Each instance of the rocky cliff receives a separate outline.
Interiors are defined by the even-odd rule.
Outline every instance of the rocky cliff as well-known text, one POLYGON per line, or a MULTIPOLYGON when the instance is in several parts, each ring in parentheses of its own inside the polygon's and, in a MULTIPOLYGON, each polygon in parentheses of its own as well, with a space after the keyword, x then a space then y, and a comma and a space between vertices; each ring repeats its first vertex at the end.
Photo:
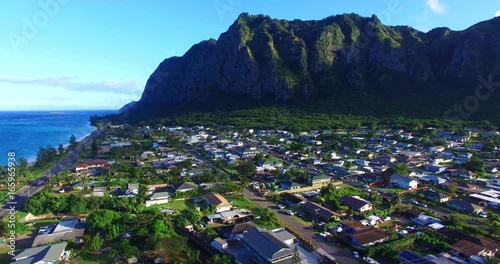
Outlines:
POLYGON ((143 109, 153 105, 169 106, 191 104, 208 100, 213 94, 222 92, 231 95, 245 95, 257 101, 268 100, 283 102, 305 100, 309 102, 331 98, 340 104, 349 102, 347 98, 358 97, 390 99, 394 100, 410 96, 424 98, 431 94, 445 98, 472 93, 478 83, 478 76, 500 73, 500 17, 479 23, 463 31, 453 31, 447 28, 437 28, 425 33, 406 26, 384 26, 376 16, 364 17, 354 14, 337 15, 318 21, 280 20, 261 15, 254 16, 243 13, 217 40, 211 39, 195 45, 181 57, 174 57, 164 60, 150 77, 136 109, 143 109))

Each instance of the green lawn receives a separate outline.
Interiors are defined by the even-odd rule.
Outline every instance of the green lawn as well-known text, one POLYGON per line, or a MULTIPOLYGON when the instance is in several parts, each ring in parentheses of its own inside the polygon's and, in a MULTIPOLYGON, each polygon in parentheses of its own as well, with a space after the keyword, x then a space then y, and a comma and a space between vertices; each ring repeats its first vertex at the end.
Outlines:
POLYGON ((162 207, 174 209, 174 210, 179 211, 189 208, 194 208, 195 206, 195 204, 193 200, 191 199, 188 199, 184 200, 174 200, 168 203, 163 206, 162 207))
POLYGON ((255 206, 256 205, 247 199, 248 198, 243 197, 229 196, 225 196, 225 197, 227 200, 232 202, 232 206, 236 207, 237 208, 242 208, 249 209, 255 206))

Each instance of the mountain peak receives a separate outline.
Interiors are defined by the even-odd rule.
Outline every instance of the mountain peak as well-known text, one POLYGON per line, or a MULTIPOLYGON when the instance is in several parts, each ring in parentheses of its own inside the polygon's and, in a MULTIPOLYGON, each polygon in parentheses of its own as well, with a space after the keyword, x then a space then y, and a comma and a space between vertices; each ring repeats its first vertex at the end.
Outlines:
POLYGON ((470 91, 470 87, 477 87, 477 76, 500 70, 497 57, 500 53, 500 34, 498 18, 480 23, 464 31, 453 31, 447 28, 437 28, 424 33, 407 26, 389 26, 382 24, 378 16, 364 17, 354 14, 342 14, 315 21, 273 19, 265 15, 252 15, 242 12, 226 32, 222 33, 217 41, 213 39, 196 44, 181 57, 166 59, 149 79, 137 109, 158 105, 163 109, 182 106, 186 109, 205 104, 210 108, 219 108, 228 103, 241 103, 233 98, 244 96, 256 102, 316 102, 325 101, 329 110, 333 101, 338 108, 361 110, 375 108, 377 103, 389 99, 395 107, 405 108, 404 98, 434 98, 439 102, 431 107, 442 107, 437 113, 442 114, 444 99, 462 100, 470 91), (353 106, 348 98, 366 99, 368 103, 353 106))

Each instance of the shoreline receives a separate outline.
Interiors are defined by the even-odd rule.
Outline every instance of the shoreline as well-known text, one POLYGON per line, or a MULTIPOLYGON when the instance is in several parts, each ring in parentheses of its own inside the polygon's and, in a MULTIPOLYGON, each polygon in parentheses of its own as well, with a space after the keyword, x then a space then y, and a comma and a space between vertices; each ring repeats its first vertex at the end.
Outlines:
MULTIPOLYGON (((92 109, 90 110, 24 110, 0 111, 3 114, 0 118, 0 126, 5 122, 5 134, 1 133, 5 138, 19 136, 20 140, 15 139, 11 141, 2 140, 5 144, 5 150, 9 149, 16 153, 17 159, 26 159, 31 167, 36 161, 36 156, 40 147, 45 147, 48 145, 57 148, 60 143, 66 150, 69 145, 68 139, 72 133, 76 136, 76 141, 80 142, 94 133, 99 128, 90 122, 93 116, 101 116, 116 112, 116 110, 108 110, 92 109), (47 123, 54 132, 36 132, 35 136, 32 141, 32 132, 28 131, 23 126, 23 122, 33 122, 35 130, 45 125, 45 120, 36 117, 39 115, 44 116, 65 116, 63 120, 58 117, 48 119, 47 123), (19 126, 16 122, 21 118, 28 121, 20 121, 19 126), (60 120, 65 122, 56 122, 53 120, 60 120), (69 116, 74 115, 74 117, 66 117, 69 116), (62 127, 59 130, 58 126, 62 127), (66 133, 59 133, 64 131, 66 133)), ((0 159, 0 166, 8 165, 6 159, 0 159)), ((7 155, 6 151, 3 155, 7 155)))
MULTIPOLYGON (((90 125, 94 130, 93 130, 88 134, 87 134, 84 136, 76 139, 77 143, 79 144, 85 140, 87 138, 91 136, 97 131, 98 131, 98 128, 94 126, 90 125)), ((36 156, 26 160, 28 160, 28 167, 33 167, 36 162, 36 156)), ((64 144, 63 146, 66 151, 68 149, 66 148, 70 145, 68 144, 64 144)))

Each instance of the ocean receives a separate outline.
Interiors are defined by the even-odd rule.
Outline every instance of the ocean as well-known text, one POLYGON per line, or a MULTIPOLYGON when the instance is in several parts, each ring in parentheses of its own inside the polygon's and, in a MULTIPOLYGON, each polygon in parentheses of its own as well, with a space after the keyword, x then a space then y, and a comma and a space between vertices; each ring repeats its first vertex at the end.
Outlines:
POLYGON ((29 161, 34 161, 39 148, 49 145, 56 147, 60 144, 67 145, 72 134, 78 139, 82 139, 94 131, 94 127, 90 126, 89 117, 96 115, 100 116, 115 113, 118 111, 106 110, 76 110, 74 111, 0 111, 0 165, 7 164, 8 152, 13 151, 16 153, 16 159, 25 158, 29 161))

